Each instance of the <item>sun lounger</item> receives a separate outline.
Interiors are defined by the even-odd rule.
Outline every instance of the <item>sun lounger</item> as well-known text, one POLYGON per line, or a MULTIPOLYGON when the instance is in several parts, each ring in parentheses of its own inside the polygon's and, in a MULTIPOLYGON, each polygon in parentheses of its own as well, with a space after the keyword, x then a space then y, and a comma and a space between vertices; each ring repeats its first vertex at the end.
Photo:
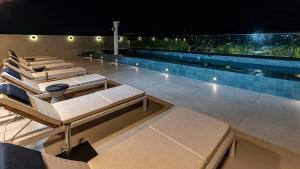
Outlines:
MULTIPOLYGON (((231 155, 234 155, 235 147, 234 135, 228 124, 202 114, 183 108, 177 108, 167 113, 166 115, 134 134, 122 141, 113 145, 105 150, 99 155, 88 161, 87 163, 62 159, 51 155, 45 154, 37 153, 36 157, 41 157, 42 161, 37 161, 35 164, 43 163, 47 169, 57 169, 61 168, 68 169, 128 169, 207 169, 213 169, 217 168, 219 163, 229 148, 231 155)), ((20 150, 25 148, 18 147, 20 150)))
POLYGON ((37 81, 45 81, 52 80, 63 79, 71 77, 81 76, 82 75, 86 75, 87 73, 85 69, 81 67, 76 67, 63 69, 53 70, 41 72, 36 72, 32 73, 22 68, 17 66, 18 65, 13 65, 6 61, 4 61, 4 66, 10 68, 15 71, 19 73, 29 79, 37 81))
POLYGON ((22 58, 15 55, 10 55, 9 57, 21 63, 25 64, 29 66, 36 66, 48 64, 59 63, 65 62, 64 60, 60 59, 44 60, 26 60, 22 58))
POLYGON ((59 132, 63 129, 65 132, 66 152, 69 152, 71 148, 70 142, 71 136, 71 125, 80 125, 106 115, 110 113, 127 107, 140 102, 143 102, 143 109, 145 110, 147 106, 145 93, 142 91, 126 85, 123 85, 89 94, 51 104, 36 97, 28 94, 23 90, 11 84, 1 84, 0 87, 1 91, 0 98, 0 105, 6 109, 17 114, 50 127, 59 132))
POLYGON ((7 60, 10 64, 14 64, 20 66, 18 67, 22 67, 22 68, 32 72, 35 72, 34 68, 44 66, 44 71, 51 70, 61 69, 66 68, 74 67, 74 64, 69 62, 54 63, 42 65, 36 66, 28 66, 28 64, 26 64, 19 62, 14 59, 10 57, 7 60))
MULTIPOLYGON (((22 58, 26 60, 40 61, 45 60, 53 60, 57 59, 56 57, 48 56, 23 56, 22 58)), ((15 52, 11 50, 8 50, 9 57, 10 56, 17 56, 15 52)))
POLYGON ((55 84, 68 84, 69 86, 68 91, 67 89, 66 93, 72 92, 76 92, 78 91, 96 87, 96 86, 103 85, 106 90, 107 86, 107 78, 98 74, 92 74, 75 77, 65 79, 57 80, 46 82, 39 83, 33 80, 31 80, 23 76, 11 69, 6 67, 2 70, 1 77, 7 81, 14 84, 15 85, 24 89, 33 94, 47 96, 45 95, 49 93, 46 91, 46 87, 55 84))

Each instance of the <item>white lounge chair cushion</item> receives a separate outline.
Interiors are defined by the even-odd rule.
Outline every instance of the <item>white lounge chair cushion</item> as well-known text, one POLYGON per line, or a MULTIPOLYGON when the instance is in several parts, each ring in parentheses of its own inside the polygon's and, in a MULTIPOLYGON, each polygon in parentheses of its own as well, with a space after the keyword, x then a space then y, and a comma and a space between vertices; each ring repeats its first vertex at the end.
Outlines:
POLYGON ((176 108, 168 114, 162 118, 150 125, 150 127, 164 135, 186 147, 200 156, 207 162, 209 162, 214 152, 227 134, 229 133, 230 127, 228 124, 221 121, 200 113, 195 112, 191 110, 184 108, 176 108))
POLYGON ((116 87, 86 95, 63 101, 52 104, 52 105, 59 115, 61 120, 65 123, 68 123, 91 115, 98 112, 106 109, 113 106, 118 103, 119 104, 126 101, 131 100, 144 95, 144 92, 129 86, 125 85, 121 85, 116 87))
POLYGON ((75 65, 73 63, 67 62, 61 62, 63 63, 58 63, 46 64, 44 65, 46 69, 62 68, 72 67, 75 65))
POLYGON ((97 95, 94 93, 86 95, 82 96, 81 96, 71 99, 66 100, 52 104, 52 105, 59 115, 61 120, 64 123, 68 123, 91 115, 105 109, 109 108, 111 105, 111 103, 102 97, 97 95))
POLYGON ((48 72, 48 77, 50 78, 54 78, 63 76, 76 75, 86 74, 86 70, 83 68, 79 67, 75 67, 73 68, 69 68, 56 70, 52 70, 44 72, 41 72, 31 73, 33 78, 38 80, 45 79, 46 75, 46 72, 48 72))
POLYGON ((45 92, 46 92, 46 87, 51 85, 60 83, 67 84, 71 87, 68 88, 71 88, 80 86, 88 84, 103 82, 106 80, 107 80, 107 78, 98 74, 91 74, 87 75, 81 76, 65 79, 52 81, 48 82, 40 83, 38 85, 40 91, 45 92))
POLYGON ((32 106, 33 109, 42 114, 57 120, 61 121, 61 118, 59 114, 51 104, 34 96, 30 95, 29 96, 32 106))
POLYGON ((63 60, 45 60, 43 61, 37 61, 29 62, 29 66, 43 65, 48 64, 57 63, 66 62, 63 60))
POLYGON ((88 165, 84 162, 83 162, 68 160, 56 157, 51 155, 45 154, 42 155, 45 166, 46 169, 90 169, 88 165))
POLYGON ((161 135, 154 130, 146 128, 136 134, 121 142, 113 146, 106 151, 101 154, 88 162, 91 169, 199 169, 203 168, 204 164, 203 160, 185 148, 180 146, 171 140, 161 135))
POLYGON ((120 104, 127 101, 135 98, 145 94, 144 92, 140 90, 127 85, 122 85, 112 88, 114 90, 104 90, 96 92, 96 94, 103 97, 113 104, 116 105, 116 104, 120 104))

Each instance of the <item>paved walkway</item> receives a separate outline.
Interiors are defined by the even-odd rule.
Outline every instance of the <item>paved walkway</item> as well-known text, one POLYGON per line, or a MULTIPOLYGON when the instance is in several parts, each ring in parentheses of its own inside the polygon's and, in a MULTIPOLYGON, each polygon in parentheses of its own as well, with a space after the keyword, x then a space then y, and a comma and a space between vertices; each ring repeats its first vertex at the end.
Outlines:
POLYGON ((72 61, 79 65, 87 68, 90 73, 98 73, 106 76, 110 79, 142 89, 148 94, 158 97, 179 106, 183 106, 222 120, 231 124, 234 128, 291 150, 300 154, 300 101, 293 100, 265 94, 250 91, 231 87, 192 79, 179 76, 170 75, 155 71, 108 62, 101 62, 98 60, 90 61, 87 59, 83 59, 76 61, 72 61))

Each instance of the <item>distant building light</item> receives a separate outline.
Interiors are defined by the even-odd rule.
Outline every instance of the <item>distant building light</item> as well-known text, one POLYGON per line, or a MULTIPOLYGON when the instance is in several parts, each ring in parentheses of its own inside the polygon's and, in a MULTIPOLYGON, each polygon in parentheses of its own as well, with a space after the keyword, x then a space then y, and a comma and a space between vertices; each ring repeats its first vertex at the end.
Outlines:
POLYGON ((183 41, 186 41, 186 38, 183 38, 183 41))
POLYGON ((168 38, 165 38, 165 41, 168 41, 168 38))
POLYGON ((96 40, 97 42, 101 42, 102 41, 102 37, 100 36, 96 36, 96 40))
POLYGON ((122 42, 124 38, 125 37, 119 36, 119 42, 122 42))
POLYGON ((152 37, 152 41, 155 41, 157 39, 154 37, 152 37))
POLYGON ((67 40, 70 42, 74 41, 74 37, 73 36, 69 36, 68 35, 67 40))
POLYGON ((176 43, 178 40, 178 38, 175 38, 176 43))
POLYGON ((37 41, 38 40, 38 36, 36 35, 30 35, 30 40, 33 41, 37 41))
POLYGON ((142 41, 142 37, 138 37, 138 40, 141 41, 142 41))

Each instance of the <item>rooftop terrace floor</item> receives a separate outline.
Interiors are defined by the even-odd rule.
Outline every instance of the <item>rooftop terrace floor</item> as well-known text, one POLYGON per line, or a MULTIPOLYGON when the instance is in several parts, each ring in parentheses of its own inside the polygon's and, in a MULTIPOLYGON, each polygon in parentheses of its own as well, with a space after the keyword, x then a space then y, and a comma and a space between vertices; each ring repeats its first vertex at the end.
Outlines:
POLYGON ((167 101, 177 106, 181 106, 189 108, 199 112, 204 113, 229 123, 233 128, 272 143, 300 154, 300 101, 284 98, 226 86, 178 76, 165 74, 160 72, 130 66, 111 62, 102 62, 99 60, 78 59, 72 60, 75 64, 87 68, 89 73, 98 73, 107 76, 108 78, 121 83, 130 85, 145 91, 149 95, 157 97, 167 101))

